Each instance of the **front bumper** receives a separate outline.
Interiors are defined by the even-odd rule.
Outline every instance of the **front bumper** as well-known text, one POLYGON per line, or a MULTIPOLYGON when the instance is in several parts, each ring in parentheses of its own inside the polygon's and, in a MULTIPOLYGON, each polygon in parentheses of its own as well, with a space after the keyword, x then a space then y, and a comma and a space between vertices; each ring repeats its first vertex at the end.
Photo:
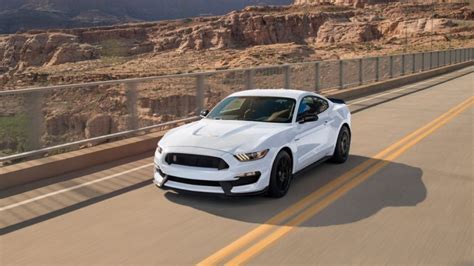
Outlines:
POLYGON ((155 152, 154 184, 162 188, 168 188, 178 190, 228 195, 228 196, 239 195, 257 194, 265 191, 268 188, 273 155, 270 151, 263 159, 247 162, 241 162, 234 158, 232 154, 214 150, 201 148, 170 147, 163 150, 162 153, 155 152), (211 168, 195 167, 173 164, 169 164, 163 159, 167 153, 191 153, 192 149, 192 154, 196 154, 208 156, 219 157, 226 161, 230 168, 219 170, 211 168), (258 177, 253 176, 243 177, 244 174, 257 173, 258 177))

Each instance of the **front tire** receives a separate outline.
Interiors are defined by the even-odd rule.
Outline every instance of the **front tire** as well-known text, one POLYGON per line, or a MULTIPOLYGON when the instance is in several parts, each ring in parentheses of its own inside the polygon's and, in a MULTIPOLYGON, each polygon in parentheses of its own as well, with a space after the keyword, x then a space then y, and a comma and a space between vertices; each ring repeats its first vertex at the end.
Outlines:
POLYGON ((331 162, 339 164, 343 163, 348 160, 351 141, 351 135, 349 130, 347 126, 344 125, 341 129, 338 136, 336 145, 334 153, 331 159, 331 162))
POLYGON ((269 186, 267 195, 270 197, 279 198, 284 196, 288 191, 293 177, 292 170, 292 160, 288 152, 284 151, 280 151, 276 157, 273 164, 271 172, 269 186))

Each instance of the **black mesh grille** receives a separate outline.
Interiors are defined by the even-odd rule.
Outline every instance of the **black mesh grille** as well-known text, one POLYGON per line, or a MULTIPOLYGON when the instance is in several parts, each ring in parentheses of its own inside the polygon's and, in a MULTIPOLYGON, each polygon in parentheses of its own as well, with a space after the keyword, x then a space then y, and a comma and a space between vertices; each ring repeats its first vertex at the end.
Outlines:
POLYGON ((200 180, 190 179, 182 178, 174 176, 169 176, 168 174, 167 179, 168 181, 172 181, 182 183, 193 185, 208 186, 219 186, 220 188, 220 184, 218 181, 214 181, 200 180))
POLYGON ((188 166, 208 168, 214 168, 220 170, 229 168, 228 164, 222 159, 217 157, 189 154, 174 153, 166 154, 165 161, 169 164, 175 164, 188 166))

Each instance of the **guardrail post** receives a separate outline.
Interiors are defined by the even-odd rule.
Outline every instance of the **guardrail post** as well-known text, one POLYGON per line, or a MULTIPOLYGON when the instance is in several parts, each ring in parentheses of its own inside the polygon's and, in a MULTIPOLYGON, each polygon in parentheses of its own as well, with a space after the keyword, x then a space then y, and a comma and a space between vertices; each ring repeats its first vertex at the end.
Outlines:
POLYGON ((37 91, 39 92, 33 92, 26 95, 25 103, 26 109, 26 114, 28 122, 27 129, 27 136, 25 148, 29 151, 38 149, 42 147, 42 137, 44 133, 44 120, 42 107, 43 101, 43 92, 37 91))
POLYGON ((316 92, 320 92, 321 88, 320 79, 320 62, 316 62, 315 65, 315 90, 316 92))
POLYGON ((379 81, 380 77, 380 59, 381 58, 377 57, 375 59, 375 81, 379 81))
POLYGON ((139 124, 138 117, 138 110, 137 106, 138 102, 138 97, 137 84, 135 83, 128 83, 126 86, 127 107, 127 111, 130 116, 129 124, 130 128, 128 128, 128 130, 133 129, 138 129, 139 124))
POLYGON ((416 55, 414 52, 412 55, 412 73, 415 73, 416 71, 416 55))
POLYGON ((405 75, 405 54, 402 54, 401 57, 401 65, 402 65, 401 67, 401 71, 400 75, 403 76, 405 75))
POLYGON ((339 88, 342 89, 344 88, 344 62, 343 60, 339 60, 339 88))
POLYGON ((429 70, 433 69, 433 53, 431 50, 429 53, 429 70))
POLYGON ((359 85, 362 85, 364 80, 363 73, 363 58, 360 58, 358 61, 359 77, 359 85))
POLYGON ((438 69, 441 65, 441 56, 440 51, 435 52, 437 53, 437 67, 438 69))
POLYGON ((291 72, 290 66, 286 65, 283 69, 284 73, 284 88, 286 89, 290 89, 290 70, 291 72))
POLYGON ((393 58, 392 54, 389 58, 389 77, 390 79, 393 78, 393 58))
POLYGON ((204 108, 204 100, 205 80, 205 75, 201 74, 200 74, 196 76, 196 114, 199 115, 201 110, 204 108))
POLYGON ((421 60, 422 58, 421 63, 421 68, 420 72, 423 72, 425 68, 424 65, 425 67, 425 54, 423 51, 421 54, 421 60))
POLYGON ((246 90, 249 90, 254 89, 254 85, 253 81, 255 72, 256 71, 252 69, 250 70, 246 70, 245 72, 246 80, 245 82, 246 86, 246 90))

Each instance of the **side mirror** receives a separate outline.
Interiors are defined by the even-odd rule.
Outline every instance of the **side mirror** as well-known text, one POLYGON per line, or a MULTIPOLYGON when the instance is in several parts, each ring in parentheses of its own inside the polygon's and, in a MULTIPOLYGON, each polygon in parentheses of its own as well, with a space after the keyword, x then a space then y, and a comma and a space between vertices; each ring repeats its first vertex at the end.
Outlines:
POLYGON ((205 109, 207 110, 202 110, 200 113, 200 117, 203 118, 204 118, 209 114, 209 110, 205 109))
POLYGON ((305 113, 297 119, 297 122, 301 124, 308 122, 313 122, 318 120, 319 119, 318 115, 315 114, 305 113))

